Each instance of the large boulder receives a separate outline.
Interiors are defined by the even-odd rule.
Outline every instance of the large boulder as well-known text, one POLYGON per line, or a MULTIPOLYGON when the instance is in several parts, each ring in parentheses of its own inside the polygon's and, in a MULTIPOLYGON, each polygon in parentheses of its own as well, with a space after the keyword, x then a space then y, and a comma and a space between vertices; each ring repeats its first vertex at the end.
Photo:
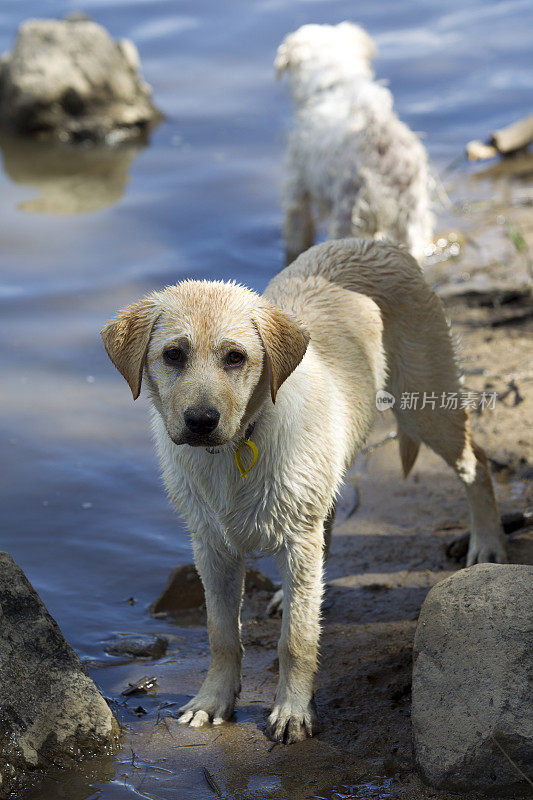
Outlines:
POLYGON ((162 118, 152 102, 150 88, 141 77, 138 52, 132 42, 124 39, 116 42, 102 26, 82 16, 74 16, 63 20, 31 19, 21 24, 13 51, 4 55, 0 64, 0 121, 18 133, 66 141, 89 140, 111 144, 144 137, 149 129, 162 118))
POLYGON ((88 675, 79 658, 66 641, 57 625, 21 570, 7 553, 0 553, 0 798, 4 798, 36 773, 55 767, 71 766, 74 762, 115 748, 119 740, 119 727, 107 704, 88 675))
POLYGON ((412 695, 412 720, 416 762, 423 779, 433 787, 466 793, 470 796, 477 792, 517 798, 528 785, 523 776, 533 777, 533 566, 481 564, 459 572, 432 588, 422 606, 415 638, 412 695))

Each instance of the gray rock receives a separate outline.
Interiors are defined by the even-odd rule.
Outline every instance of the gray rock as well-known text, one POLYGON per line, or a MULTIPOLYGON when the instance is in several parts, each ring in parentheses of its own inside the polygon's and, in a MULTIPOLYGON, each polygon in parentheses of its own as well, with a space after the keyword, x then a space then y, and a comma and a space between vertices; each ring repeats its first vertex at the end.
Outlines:
POLYGON ((106 652, 112 655, 124 656, 128 656, 132 658, 145 657, 156 659, 161 658, 166 652, 168 645, 168 639, 162 635, 152 638, 124 637, 105 646, 106 652))
POLYGON ((130 40, 115 41, 103 27, 86 18, 77 16, 63 20, 31 19, 21 24, 13 51, 4 55, 0 64, 0 120, 19 133, 68 141, 89 140, 111 144, 145 137, 150 128, 162 118, 152 102, 150 87, 141 78, 138 51, 130 40))
POLYGON ((87 673, 80 660, 64 638, 59 628, 21 570, 7 553, 0 553, 0 798, 4 798, 38 771, 67 766, 94 754, 111 751, 119 741, 119 727, 111 711, 87 673))
POLYGON ((481 564, 459 572, 432 588, 422 606, 415 638, 412 695, 412 720, 416 762, 423 779, 433 787, 472 794, 478 792, 517 798, 528 785, 522 775, 533 776, 533 566, 481 564))
MULTIPOLYGON (((203 586, 194 564, 180 565, 173 569, 160 596, 150 605, 149 609, 152 614, 171 614, 200 607, 205 604, 205 599, 203 586)), ((256 591, 273 591, 275 587, 271 580, 259 570, 251 568, 246 570, 245 585, 245 591, 249 593, 256 591)))

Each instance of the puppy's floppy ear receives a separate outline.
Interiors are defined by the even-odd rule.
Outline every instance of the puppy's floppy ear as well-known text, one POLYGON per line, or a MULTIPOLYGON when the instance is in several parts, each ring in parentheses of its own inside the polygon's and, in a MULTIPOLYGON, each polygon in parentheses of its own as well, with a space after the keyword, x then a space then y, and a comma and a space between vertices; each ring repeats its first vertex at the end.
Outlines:
POLYGON ((109 322, 103 329, 101 334, 105 348, 111 360, 130 386, 134 400, 139 396, 141 388, 143 368, 153 328, 160 312, 155 303, 151 299, 146 298, 119 311, 114 319, 109 322))
POLYGON ((299 364, 306 352, 310 337, 307 331, 294 317, 270 304, 265 303, 254 317, 253 321, 265 350, 266 360, 269 376, 272 401, 275 402, 277 393, 282 384, 296 368, 299 364))

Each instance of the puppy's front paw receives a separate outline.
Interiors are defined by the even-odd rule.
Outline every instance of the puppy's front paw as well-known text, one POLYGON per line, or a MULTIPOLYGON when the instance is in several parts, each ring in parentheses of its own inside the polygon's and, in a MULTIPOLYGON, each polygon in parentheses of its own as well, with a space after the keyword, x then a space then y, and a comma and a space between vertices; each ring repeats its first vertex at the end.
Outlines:
POLYGON ((269 717, 266 732, 268 737, 273 741, 288 744, 303 740, 320 732, 320 727, 314 697, 306 707, 302 706, 295 701, 289 701, 275 705, 269 717))
POLYGON ((235 701, 238 691, 228 690, 208 691, 201 690, 191 701, 179 709, 179 715, 178 720, 179 724, 187 724, 191 727, 200 727, 210 722, 215 725, 220 724, 226 720, 230 720, 234 713, 235 701))
POLYGON ((495 535, 489 538, 479 538, 471 536, 468 551, 466 565, 469 566, 480 563, 507 563, 507 554, 505 537, 502 532, 501 536, 495 535))

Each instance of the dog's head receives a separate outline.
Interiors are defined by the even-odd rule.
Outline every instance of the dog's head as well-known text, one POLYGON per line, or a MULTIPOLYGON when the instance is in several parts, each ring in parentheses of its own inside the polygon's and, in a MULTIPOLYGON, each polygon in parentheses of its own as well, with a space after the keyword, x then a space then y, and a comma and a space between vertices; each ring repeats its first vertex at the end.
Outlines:
POLYGON ((143 374, 153 403, 163 420, 169 436, 175 443, 196 446, 218 446, 233 440, 253 418, 262 403, 270 397, 275 402, 277 391, 303 358, 310 337, 297 320, 244 287, 222 282, 186 281, 150 295, 136 303, 123 309, 103 328, 102 337, 109 357, 128 383, 135 399, 139 396, 143 374))
POLYGON ((303 103, 317 93, 346 82, 352 81, 355 77, 362 76, 372 78, 373 74, 370 64, 376 53, 376 48, 374 42, 364 29, 350 22, 343 22, 335 26, 326 24, 307 24, 287 36, 278 48, 275 64, 278 77, 286 71, 290 73, 292 94, 297 103, 303 103))

